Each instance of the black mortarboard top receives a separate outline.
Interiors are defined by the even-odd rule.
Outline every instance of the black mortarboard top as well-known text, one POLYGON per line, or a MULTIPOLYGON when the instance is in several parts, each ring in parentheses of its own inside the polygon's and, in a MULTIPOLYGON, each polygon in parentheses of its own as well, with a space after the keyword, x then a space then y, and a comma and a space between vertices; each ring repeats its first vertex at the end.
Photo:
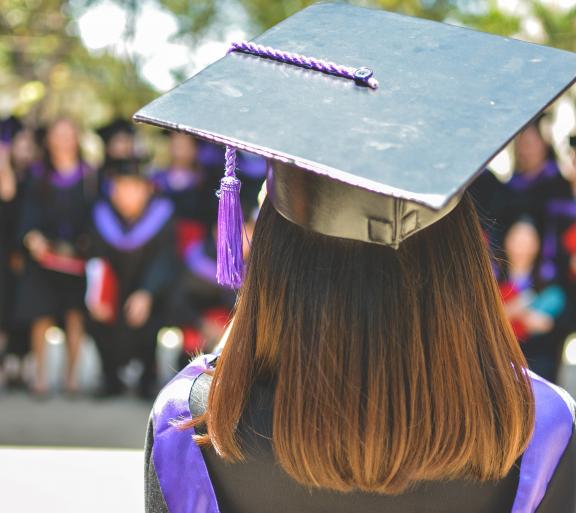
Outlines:
POLYGON ((109 178, 130 176, 144 179, 148 179, 149 163, 148 159, 137 157, 130 157, 132 158, 120 159, 109 159, 105 164, 103 169, 105 176, 109 178))
POLYGON ((98 134, 106 144, 116 135, 120 133, 125 133, 131 135, 135 134, 135 129, 134 125, 131 121, 121 118, 117 118, 109 123, 99 128, 97 131, 98 134))
POLYGON ((273 164, 268 175, 268 194, 275 208, 289 220, 323 234, 398 247, 404 239, 442 217, 457 204, 465 187, 485 168, 487 163, 520 131, 576 79, 576 54, 427 20, 341 4, 316 4, 281 22, 253 41, 262 45, 359 69, 356 81, 237 51, 230 53, 136 113, 133 119, 169 129, 188 132, 204 139, 264 156, 273 164), (365 87, 363 66, 372 70, 379 88, 365 87))
POLYGON ((10 144, 15 136, 21 131, 24 127, 22 123, 19 119, 14 116, 10 116, 0 120, 0 143, 10 144))

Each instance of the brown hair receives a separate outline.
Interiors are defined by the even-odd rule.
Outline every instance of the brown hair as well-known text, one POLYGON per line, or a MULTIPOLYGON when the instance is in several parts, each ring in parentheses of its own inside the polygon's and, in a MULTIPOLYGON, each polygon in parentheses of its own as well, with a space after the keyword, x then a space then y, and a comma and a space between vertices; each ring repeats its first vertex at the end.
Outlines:
POLYGON ((199 444, 212 444, 220 455, 230 461, 242 460, 243 451, 235 431, 255 379, 271 379, 275 384, 272 440, 276 459, 288 474, 303 485, 343 491, 358 490, 385 493, 401 493, 413 481, 463 477, 484 480, 503 478, 527 446, 534 424, 534 403, 522 353, 505 316, 472 200, 465 196, 460 205, 442 220, 405 241, 397 251, 387 247, 325 236, 307 231, 281 217, 266 200, 255 228, 246 279, 240 294, 229 338, 215 369, 206 412, 188 425, 205 424, 207 434, 195 437, 199 444))

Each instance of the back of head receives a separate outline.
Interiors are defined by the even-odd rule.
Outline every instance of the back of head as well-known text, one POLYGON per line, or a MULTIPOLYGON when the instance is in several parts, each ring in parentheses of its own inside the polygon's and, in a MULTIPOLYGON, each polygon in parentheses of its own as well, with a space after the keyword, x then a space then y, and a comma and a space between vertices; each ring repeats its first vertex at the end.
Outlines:
POLYGON ((234 461, 242 458, 243 453, 235 431, 253 382, 264 379, 275 385, 272 441, 278 462, 295 479, 305 485, 344 491, 356 489, 384 493, 400 493, 413 481, 465 477, 483 480, 503 478, 528 444, 534 421, 533 396, 524 370, 525 362, 503 311, 486 246, 471 200, 465 195, 461 203, 443 219, 406 240, 399 249, 316 234, 286 220, 266 200, 256 225, 246 279, 239 297, 233 327, 215 372, 206 414, 193 423, 205 422, 208 433, 197 441, 212 444, 222 457, 234 461))

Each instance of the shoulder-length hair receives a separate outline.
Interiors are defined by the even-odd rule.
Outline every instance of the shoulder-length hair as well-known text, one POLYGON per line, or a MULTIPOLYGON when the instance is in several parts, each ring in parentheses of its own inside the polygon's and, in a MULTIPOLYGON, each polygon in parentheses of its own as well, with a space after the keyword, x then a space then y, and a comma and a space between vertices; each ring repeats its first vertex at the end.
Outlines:
POLYGON ((523 355, 506 318, 474 206, 467 194, 451 214, 405 241, 399 249, 324 236, 306 230, 286 220, 266 200, 256 225, 245 283, 241 289, 229 338, 215 368, 206 412, 187 425, 205 425, 205 434, 196 436, 197 444, 211 444, 220 456, 232 462, 243 459, 243 449, 236 430, 254 381, 263 379, 275 384, 272 443, 277 461, 290 476, 303 485, 343 491, 359 490, 391 494, 402 492, 414 481, 459 478, 490 480, 504 477, 529 443, 534 423, 534 401, 523 355))

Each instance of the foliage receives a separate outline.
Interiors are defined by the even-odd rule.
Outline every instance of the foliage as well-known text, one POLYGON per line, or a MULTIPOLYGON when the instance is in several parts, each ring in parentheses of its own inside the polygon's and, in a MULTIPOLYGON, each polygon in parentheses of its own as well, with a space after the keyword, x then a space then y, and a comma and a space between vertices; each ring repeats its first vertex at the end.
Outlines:
MULTIPOLYGON (((0 107, 29 117, 34 124, 65 113, 92 125, 107 121, 111 116, 120 114, 128 116, 144 103, 154 97, 155 92, 139 77, 137 63, 118 58, 106 52, 94 54, 88 52, 75 32, 67 2, 62 0, 0 0, 0 97, 3 101, 0 107)), ((0 112, 0 116, 8 112, 0 112)))

